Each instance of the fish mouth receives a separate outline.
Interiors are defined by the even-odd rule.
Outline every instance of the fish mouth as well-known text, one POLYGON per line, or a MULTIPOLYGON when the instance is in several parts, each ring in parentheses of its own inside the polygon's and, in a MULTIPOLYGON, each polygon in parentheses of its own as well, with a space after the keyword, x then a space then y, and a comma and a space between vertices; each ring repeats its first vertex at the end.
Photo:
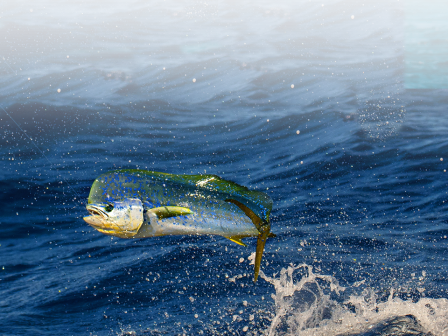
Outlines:
POLYGON ((89 213, 94 216, 99 216, 103 218, 107 218, 108 216, 106 212, 99 207, 94 205, 87 205, 86 208, 89 213))
POLYGON ((84 221, 87 223, 96 230, 104 234, 110 235, 119 236, 122 234, 121 230, 106 222, 107 217, 104 217, 104 214, 101 213, 94 210, 89 210, 90 216, 87 216, 83 217, 84 221))
POLYGON ((98 230, 102 230, 106 229, 106 225, 105 224, 108 217, 109 217, 107 213, 98 206, 92 205, 87 205, 86 208, 90 215, 91 216, 87 216, 83 217, 84 221, 86 222, 93 227, 98 230))

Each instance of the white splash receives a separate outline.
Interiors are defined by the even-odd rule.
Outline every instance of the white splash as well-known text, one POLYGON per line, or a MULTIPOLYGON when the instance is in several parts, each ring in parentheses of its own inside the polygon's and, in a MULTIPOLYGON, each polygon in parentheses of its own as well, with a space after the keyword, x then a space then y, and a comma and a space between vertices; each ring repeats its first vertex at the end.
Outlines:
POLYGON ((421 327, 422 332, 438 335, 448 335, 448 300, 444 298, 440 299, 423 298, 416 302, 395 297, 392 288, 387 301, 379 300, 373 289, 369 288, 364 289, 360 295, 351 295, 344 301, 340 294, 346 289, 340 286, 334 276, 315 274, 311 265, 302 264, 298 266, 292 265, 286 269, 282 269, 279 277, 268 277, 262 271, 259 276, 275 286, 275 292, 272 296, 275 301, 275 314, 265 335, 273 336, 282 335, 318 336, 322 335, 355 334, 366 332, 393 318, 412 315, 421 327))

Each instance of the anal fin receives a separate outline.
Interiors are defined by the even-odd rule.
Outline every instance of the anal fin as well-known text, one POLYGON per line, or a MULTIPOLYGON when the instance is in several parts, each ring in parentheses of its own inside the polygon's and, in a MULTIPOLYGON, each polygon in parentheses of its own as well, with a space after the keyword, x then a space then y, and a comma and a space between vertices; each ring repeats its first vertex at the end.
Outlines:
POLYGON ((233 242, 235 242, 235 243, 245 247, 247 247, 247 245, 246 244, 242 242, 241 238, 233 237, 225 237, 228 239, 233 242))

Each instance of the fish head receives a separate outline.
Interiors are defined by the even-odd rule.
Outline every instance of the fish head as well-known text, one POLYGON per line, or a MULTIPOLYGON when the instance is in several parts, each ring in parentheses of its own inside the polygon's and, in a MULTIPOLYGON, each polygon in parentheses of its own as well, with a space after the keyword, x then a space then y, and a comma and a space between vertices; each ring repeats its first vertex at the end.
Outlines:
POLYGON ((119 201, 115 201, 104 203, 88 204, 86 208, 90 215, 83 218, 86 222, 100 232, 109 235, 116 236, 122 238, 130 238, 136 235, 142 225, 144 220, 143 215, 143 205, 141 200, 129 198, 119 201))

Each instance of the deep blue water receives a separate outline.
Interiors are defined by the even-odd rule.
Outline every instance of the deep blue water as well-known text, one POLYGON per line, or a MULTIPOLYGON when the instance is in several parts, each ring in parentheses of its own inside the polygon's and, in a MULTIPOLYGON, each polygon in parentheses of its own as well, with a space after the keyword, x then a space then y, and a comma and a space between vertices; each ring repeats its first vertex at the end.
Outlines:
POLYGON ((409 25, 436 46, 440 35, 419 29, 418 14, 408 18, 402 1, 330 1, 230 2, 213 3, 174 0, 165 2, 132 1, 125 3, 47 1, 0 4, 0 129, 1 135, 0 206, 0 334, 5 335, 197 335, 405 335, 417 330, 420 334, 448 335, 447 186, 448 138, 447 91, 442 89, 420 90, 405 89, 405 79, 419 80, 409 72, 409 51, 409 25), (274 201, 272 227, 278 238, 268 240, 262 267, 264 274, 254 285, 248 257, 255 251, 255 239, 247 239, 247 249, 220 237, 190 236, 129 240, 108 237, 97 232, 83 221, 89 188, 99 173, 118 168, 137 168, 177 174, 215 174, 270 195, 274 201))

